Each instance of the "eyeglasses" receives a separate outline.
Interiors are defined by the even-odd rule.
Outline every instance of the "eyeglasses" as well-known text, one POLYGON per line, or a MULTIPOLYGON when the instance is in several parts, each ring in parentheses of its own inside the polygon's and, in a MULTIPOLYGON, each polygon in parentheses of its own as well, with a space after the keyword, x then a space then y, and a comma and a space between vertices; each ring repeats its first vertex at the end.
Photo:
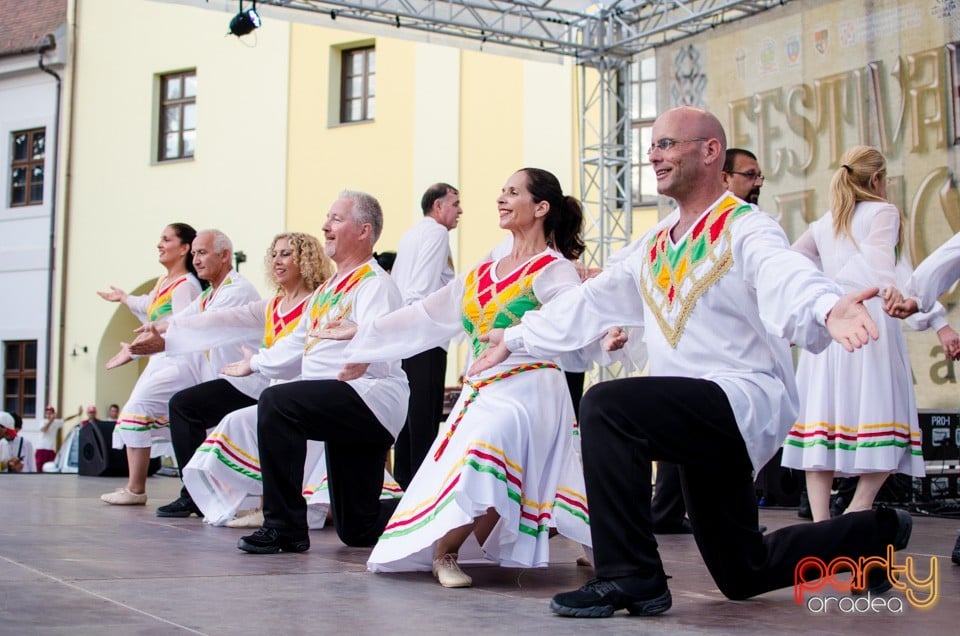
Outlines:
POLYGON ((675 146, 691 142, 699 142, 706 141, 707 138, 674 139, 671 138, 663 138, 653 143, 647 150, 648 155, 652 154, 655 150, 659 150, 663 152, 671 149, 675 146))
POLYGON ((736 174, 741 175, 745 177, 750 181, 755 181, 759 180, 761 183, 765 181, 765 176, 761 172, 747 171, 746 172, 740 171, 730 171, 729 174, 736 174))

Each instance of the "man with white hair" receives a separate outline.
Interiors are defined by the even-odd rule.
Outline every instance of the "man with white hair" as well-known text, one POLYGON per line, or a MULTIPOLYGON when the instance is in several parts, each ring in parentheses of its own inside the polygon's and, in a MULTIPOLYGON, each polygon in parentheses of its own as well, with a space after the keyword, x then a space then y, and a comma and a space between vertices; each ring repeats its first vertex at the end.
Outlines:
POLYGON ((338 380, 348 342, 318 338, 319 330, 338 320, 360 323, 375 319, 401 307, 401 295, 392 279, 373 258, 373 247, 382 230, 382 213, 376 198, 362 192, 344 191, 332 205, 323 226, 326 253, 337 266, 337 274, 314 292, 295 331, 272 346, 223 369, 226 375, 245 376, 257 371, 268 378, 302 379, 269 387, 260 396, 258 411, 258 431, 263 482, 264 527, 238 541, 238 548, 249 553, 303 552, 309 549, 306 499, 301 494, 307 439, 325 442, 331 510, 339 538, 348 546, 373 546, 397 504, 397 499, 380 501, 384 461, 405 419, 410 388, 399 361, 370 364, 359 378, 347 381, 338 380))

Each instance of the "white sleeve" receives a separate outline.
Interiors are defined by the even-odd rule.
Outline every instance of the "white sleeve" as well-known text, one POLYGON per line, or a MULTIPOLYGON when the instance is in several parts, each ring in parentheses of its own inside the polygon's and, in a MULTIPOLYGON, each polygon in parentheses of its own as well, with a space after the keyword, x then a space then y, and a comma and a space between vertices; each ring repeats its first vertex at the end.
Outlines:
POLYGON ((832 278, 846 288, 878 287, 883 288, 895 284, 896 248, 900 225, 900 214, 894 205, 884 205, 875 211, 866 237, 857 240, 858 253, 846 261, 832 278))
POLYGON ((806 231, 793 243, 792 249, 804 255, 815 264, 817 268, 822 270, 822 265, 816 243, 814 238, 812 229, 808 227, 806 231))
POLYGON ((171 314, 175 315, 185 310, 201 293, 201 288, 191 275, 185 280, 176 286, 173 291, 171 300, 172 310, 171 314))
POLYGON ((937 298, 947 290, 960 276, 960 232, 951 237, 947 242, 932 253, 917 267, 907 286, 906 295, 917 299, 918 305, 921 310, 932 307, 937 298))
MULTIPOLYGON (((935 302, 933 308, 928 312, 919 312, 904 319, 908 326, 915 331, 923 331, 929 329, 938 331, 949 323, 946 318, 946 310, 939 302, 935 302)), ((900 258, 897 262, 895 268, 896 285, 901 291, 905 290, 913 273, 912 269, 905 258, 900 258)))
POLYGON ((536 357, 553 358, 561 354, 576 351, 590 344, 612 327, 643 327, 643 303, 638 284, 631 271, 639 272, 639 254, 635 254, 580 285, 567 289, 537 310, 525 312, 520 324, 507 329, 504 336, 508 348, 512 351, 525 351, 536 357))
POLYGON ((783 231, 777 223, 767 215, 748 215, 740 221, 734 244, 734 260, 742 263, 744 279, 756 292, 761 320, 769 333, 815 352, 824 348, 833 340, 824 326, 826 316, 843 294, 842 289, 821 271, 805 256, 791 248, 783 231))
POLYGON ((264 299, 238 306, 226 308, 219 311, 204 312, 183 317, 176 316, 168 321, 168 330, 164 335, 166 352, 173 354, 193 353, 258 338, 263 334, 266 310, 271 301, 264 299))
POLYGON ((462 329, 461 316, 461 306, 463 295, 463 276, 458 276, 445 286, 419 301, 390 313, 378 313, 379 317, 359 324, 357 334, 345 349, 346 362, 384 362, 407 358, 420 352, 445 344, 462 329))
POLYGON ((137 318, 142 323, 148 322, 147 313, 152 293, 152 290, 150 294, 142 295, 134 295, 128 294, 126 298, 123 302, 137 318))

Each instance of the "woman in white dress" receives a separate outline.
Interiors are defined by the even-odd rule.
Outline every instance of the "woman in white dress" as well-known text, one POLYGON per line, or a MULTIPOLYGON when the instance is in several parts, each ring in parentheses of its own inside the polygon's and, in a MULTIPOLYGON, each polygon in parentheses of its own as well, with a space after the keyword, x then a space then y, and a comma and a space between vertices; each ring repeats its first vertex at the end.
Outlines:
MULTIPOLYGON (((884 313, 880 297, 865 302, 881 333, 877 342, 849 354, 835 343, 819 354, 801 352, 797 375, 800 404, 799 417, 785 440, 782 466, 806 470, 806 482, 814 522, 830 518, 829 499, 834 475, 859 475, 860 479, 847 512, 869 510, 888 475, 896 471, 922 477, 924 470, 911 370, 900 323, 884 313)), ((886 201, 886 162, 879 150, 859 145, 843 153, 842 164, 831 181, 830 196, 831 212, 813 223, 794 245, 847 291, 872 286, 884 288, 895 284, 895 267, 902 242, 901 217, 896 207, 886 201)))
MULTIPOLYGON (((459 568, 458 561, 479 557, 511 567, 546 567, 549 557, 548 539, 553 531, 590 546, 589 520, 581 466, 574 447, 575 417, 562 370, 565 361, 540 359, 518 352, 482 375, 466 378, 461 395, 369 557, 368 569, 381 572, 430 571, 444 587, 468 587, 473 580, 459 568)), ((580 236, 583 215, 578 201, 563 194, 556 177, 543 170, 526 168, 511 175, 497 200, 500 227, 513 233, 513 247, 505 257, 485 261, 421 301, 360 327, 347 352, 349 362, 343 376, 352 377, 370 362, 408 357, 465 331, 475 357, 487 347, 484 336, 491 329, 515 324, 525 312, 578 285, 581 279, 569 259, 578 257, 584 248, 580 236)), ((352 336, 349 324, 336 337, 352 336)))
MULTIPOLYGON (((152 356, 121 411, 114 435, 119 435, 126 447, 129 471, 128 483, 114 492, 102 494, 101 500, 112 505, 144 505, 147 499, 145 490, 150 457, 173 453, 169 437, 167 404, 172 395, 187 385, 178 368, 178 364, 162 353, 152 356)), ((201 292, 201 286, 196 276, 191 255, 191 244, 197 233, 191 226, 183 223, 174 223, 164 228, 157 246, 159 263, 166 268, 166 275, 160 278, 149 295, 133 296, 116 287, 97 293, 105 300, 123 303, 144 323, 165 319, 186 308, 201 292)), ((130 358, 125 345, 121 345, 124 350, 115 357, 128 362, 130 358)))

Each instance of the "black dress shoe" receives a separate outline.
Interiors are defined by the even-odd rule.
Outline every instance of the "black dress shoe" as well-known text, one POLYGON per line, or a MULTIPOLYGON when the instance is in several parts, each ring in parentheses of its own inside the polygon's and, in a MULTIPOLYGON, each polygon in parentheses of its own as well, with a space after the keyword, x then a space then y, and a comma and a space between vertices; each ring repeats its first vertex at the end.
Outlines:
POLYGON ((168 504, 161 506, 156 509, 156 516, 161 517, 188 517, 194 514, 198 516, 203 516, 203 514, 190 497, 181 496, 180 498, 168 504))
POLYGON ((960 565, 960 536, 958 536, 954 547, 952 552, 951 559, 954 564, 960 565))
POLYGON ((687 518, 683 518, 681 522, 676 524, 655 524, 653 530, 655 534, 692 534, 693 532, 692 526, 687 518))
POLYGON ((262 527, 252 534, 240 538, 237 545, 238 549, 255 554, 273 554, 281 551, 288 552, 304 552, 310 549, 310 541, 306 533, 296 538, 281 535, 276 529, 262 527))
POLYGON ((551 610, 561 616, 581 618, 605 618, 611 616, 616 610, 627 609, 631 615, 650 616, 666 612, 672 605, 672 598, 666 582, 667 577, 661 574, 650 579, 644 579, 637 577, 622 577, 614 579, 593 579, 577 590, 555 595, 551 601, 551 610))

